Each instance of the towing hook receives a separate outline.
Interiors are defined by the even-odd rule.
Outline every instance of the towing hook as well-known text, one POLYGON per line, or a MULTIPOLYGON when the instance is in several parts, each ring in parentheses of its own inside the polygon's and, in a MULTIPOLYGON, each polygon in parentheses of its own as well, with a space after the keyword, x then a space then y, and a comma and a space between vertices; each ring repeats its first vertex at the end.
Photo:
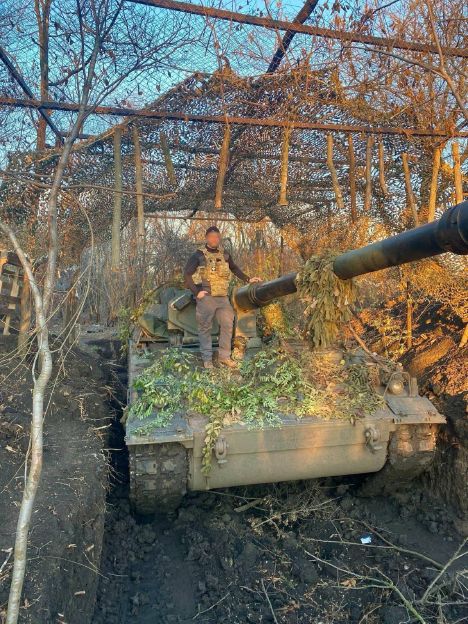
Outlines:
POLYGON ((375 453, 383 448, 382 446, 378 444, 380 437, 380 432, 373 426, 369 426, 364 432, 366 444, 372 453, 375 453))
POLYGON ((219 466, 227 463, 227 453, 228 445, 224 436, 219 436, 215 444, 215 456, 219 466))

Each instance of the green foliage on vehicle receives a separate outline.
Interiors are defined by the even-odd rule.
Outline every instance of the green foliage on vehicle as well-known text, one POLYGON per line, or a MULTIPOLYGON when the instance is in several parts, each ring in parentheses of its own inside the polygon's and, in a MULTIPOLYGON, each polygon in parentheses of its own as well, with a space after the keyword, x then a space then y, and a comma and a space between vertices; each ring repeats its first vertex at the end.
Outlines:
POLYGON ((351 306, 356 300, 356 287, 352 279, 348 280, 340 280, 333 271, 333 265, 336 255, 331 252, 317 256, 311 256, 299 272, 296 281, 297 289, 301 300, 305 305, 304 316, 306 320, 305 336, 315 348, 328 347, 337 339, 345 323, 352 319, 351 306))
POLYGON ((290 414, 299 418, 306 416, 318 416, 324 418, 358 418, 374 411, 382 404, 382 400, 370 384, 366 367, 362 365, 340 366, 333 370, 333 376, 328 377, 322 363, 319 377, 314 376, 319 373, 311 363, 311 356, 287 352, 276 346, 271 346, 241 364, 239 370, 234 372, 223 369, 206 370, 201 368, 197 357, 180 349, 169 349, 162 355, 136 379, 134 386, 140 396, 129 408, 129 419, 138 419, 144 421, 135 433, 145 434, 168 425, 175 414, 179 413, 183 415, 200 414, 208 417, 202 463, 204 472, 207 476, 211 468, 212 451, 222 427, 235 423, 242 423, 253 428, 279 425, 281 421, 280 414, 290 414), (342 382, 341 387, 331 386, 326 381, 334 378, 342 382))

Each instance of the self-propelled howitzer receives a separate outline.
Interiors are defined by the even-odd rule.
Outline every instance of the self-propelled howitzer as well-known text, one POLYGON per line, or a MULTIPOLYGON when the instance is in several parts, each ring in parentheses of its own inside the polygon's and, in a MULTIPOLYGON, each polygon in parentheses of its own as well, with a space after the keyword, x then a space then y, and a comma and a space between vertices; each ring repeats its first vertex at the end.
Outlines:
MULTIPOLYGON (((366 482, 367 493, 389 491, 413 479, 427 467, 434 454, 438 428, 445 420, 428 399, 419 395, 417 381, 406 372, 360 350, 338 353, 338 362, 346 368, 358 363, 367 367, 376 392, 382 396, 382 407, 361 418, 323 420, 313 414, 301 418, 280 414, 281 426, 248 427, 241 420, 223 427, 215 444, 209 478, 201 471, 207 418, 193 413, 175 413, 168 427, 153 429, 130 417, 126 424, 126 441, 129 449, 131 498, 136 512, 147 514, 174 508, 186 491, 331 476, 367 473, 371 475, 366 482)), ((339 278, 346 279, 381 269, 449 252, 468 254, 468 201, 449 209, 439 220, 336 257, 333 270, 339 278)), ((139 398, 133 384, 137 376, 171 346, 197 351, 197 330, 194 299, 190 292, 174 286, 164 286, 157 290, 155 301, 140 318, 139 326, 129 344, 129 405, 139 398)), ((256 310, 277 298, 296 292, 296 274, 292 273, 271 281, 242 287, 233 293, 232 302, 236 310, 236 335, 245 338, 249 347, 261 347, 261 342, 256 335, 256 310)), ((216 340, 217 328, 215 324, 212 335, 216 340)))

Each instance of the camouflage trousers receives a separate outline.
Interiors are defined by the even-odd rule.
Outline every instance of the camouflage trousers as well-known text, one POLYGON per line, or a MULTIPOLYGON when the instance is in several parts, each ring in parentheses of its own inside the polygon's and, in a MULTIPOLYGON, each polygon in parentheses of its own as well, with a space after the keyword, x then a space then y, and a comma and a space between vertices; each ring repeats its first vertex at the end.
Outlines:
POLYGON ((219 341, 219 359, 230 359, 234 317, 234 312, 228 297, 205 295, 202 299, 197 299, 196 308, 196 317, 198 328, 200 347, 201 354, 203 361, 211 361, 212 357, 212 339, 211 335, 213 320, 216 319, 219 325, 220 330, 219 341))

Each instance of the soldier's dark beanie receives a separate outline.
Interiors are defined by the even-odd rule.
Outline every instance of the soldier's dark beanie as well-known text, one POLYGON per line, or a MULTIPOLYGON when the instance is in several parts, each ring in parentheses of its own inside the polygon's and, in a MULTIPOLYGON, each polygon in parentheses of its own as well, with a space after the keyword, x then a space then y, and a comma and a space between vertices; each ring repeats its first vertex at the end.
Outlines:
POLYGON ((206 230, 205 235, 206 237, 209 233, 213 232, 220 233, 220 230, 215 226, 211 226, 206 230))

